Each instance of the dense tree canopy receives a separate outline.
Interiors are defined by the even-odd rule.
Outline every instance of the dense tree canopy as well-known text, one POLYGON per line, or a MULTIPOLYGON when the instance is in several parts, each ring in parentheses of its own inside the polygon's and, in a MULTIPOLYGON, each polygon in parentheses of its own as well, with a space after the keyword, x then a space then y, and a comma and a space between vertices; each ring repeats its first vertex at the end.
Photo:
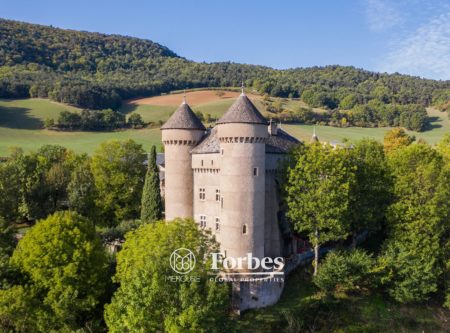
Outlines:
POLYGON ((141 197, 144 183, 145 167, 144 163, 146 155, 141 145, 131 140, 123 141, 114 140, 101 144, 92 157, 92 166, 91 166, 97 192, 96 204, 99 210, 99 214, 101 221, 107 225, 112 226, 118 224, 121 220, 137 218, 140 212, 141 197))
POLYGON ((0 20, 0 97, 12 98, 21 97, 45 97, 91 109, 117 108, 123 99, 147 95, 153 95, 177 89, 201 87, 222 87, 239 86, 243 78, 247 86, 252 87, 261 93, 279 97, 300 97, 311 106, 318 106, 331 109, 353 110, 342 117, 364 126, 381 123, 396 126, 400 125, 413 129, 423 129, 423 110, 410 104, 425 106, 433 104, 443 110, 448 108, 450 81, 437 81, 397 74, 379 74, 351 67, 333 66, 277 70, 262 66, 238 64, 228 62, 216 63, 198 63, 181 58, 167 48, 151 41, 128 37, 75 31, 5 20, 0 20), (375 107, 365 108, 369 101, 382 104, 375 107), (402 110, 397 105, 408 105, 409 110, 416 109, 412 112, 402 110), (386 112, 387 117, 383 116, 383 108, 392 109, 386 112), (405 115, 414 113, 414 117, 405 115))
POLYGON ((125 244, 117 259, 117 273, 114 280, 121 284, 110 304, 106 306, 105 319, 110 332, 199 332, 222 332, 227 331, 224 322, 229 302, 228 290, 227 286, 211 279, 208 273, 210 268, 211 252, 218 252, 218 245, 210 235, 199 229, 194 221, 180 219, 167 222, 161 221, 144 225, 127 235, 125 244), (170 266, 170 257, 173 251, 181 248, 191 249, 196 258, 196 264, 192 271, 184 275, 180 281, 167 281, 168 277, 177 275, 170 266))
POLYGON ((390 202, 391 192, 391 180, 390 171, 384 154, 383 147, 380 143, 372 140, 365 139, 356 143, 350 151, 353 159, 352 162, 356 167, 355 174, 355 182, 351 185, 349 219, 355 245, 356 236, 365 231, 370 233, 381 230, 384 221, 386 210, 390 202))
POLYGON ((68 330, 75 330, 84 326, 92 319, 101 299, 104 295, 107 284, 107 258, 100 241, 91 222, 73 212, 58 212, 36 224, 19 243, 12 256, 11 262, 23 275, 23 283, 17 280, 15 286, 0 291, 0 322, 5 324, 6 328, 14 328, 19 332, 23 326, 33 325, 32 331, 44 332, 68 330))
POLYGON ((387 214, 389 236, 387 240, 385 253, 381 260, 382 265, 386 272, 383 283, 387 285, 390 294, 397 300, 403 302, 418 302, 428 299, 432 293, 437 292, 443 271, 442 260, 446 251, 450 213, 450 169, 446 167, 442 157, 438 152, 426 144, 418 143, 395 150, 389 157, 389 161, 394 178, 394 197, 387 214))
POLYGON ((329 241, 345 239, 351 229, 348 220, 350 205, 350 192, 355 180, 354 167, 350 162, 350 152, 346 149, 334 149, 329 145, 323 145, 318 143, 307 146, 300 146, 293 156, 295 163, 288 171, 288 181, 286 185, 286 199, 288 207, 288 216, 292 220, 297 231, 306 233, 310 242, 315 247, 315 275, 317 272, 320 246, 329 241))

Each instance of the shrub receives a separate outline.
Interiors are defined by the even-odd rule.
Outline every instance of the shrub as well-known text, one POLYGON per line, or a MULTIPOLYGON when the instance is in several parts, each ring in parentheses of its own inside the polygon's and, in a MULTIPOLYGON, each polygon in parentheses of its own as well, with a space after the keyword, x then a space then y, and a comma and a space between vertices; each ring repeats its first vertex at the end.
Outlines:
POLYGON ((314 282, 319 288, 327 293, 340 292, 349 292, 356 291, 368 286, 371 277, 371 273, 373 265, 373 260, 371 256, 362 250, 352 250, 350 251, 338 251, 329 253, 323 262, 317 276, 314 278, 314 282))

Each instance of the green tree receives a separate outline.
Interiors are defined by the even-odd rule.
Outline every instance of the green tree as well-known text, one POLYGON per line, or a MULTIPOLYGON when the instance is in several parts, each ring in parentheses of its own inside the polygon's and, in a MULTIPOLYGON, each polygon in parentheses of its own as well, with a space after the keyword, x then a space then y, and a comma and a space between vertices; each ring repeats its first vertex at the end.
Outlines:
POLYGON ((428 299, 432 293, 438 291, 438 285, 443 272, 442 261, 445 251, 445 236, 450 213, 450 174, 449 169, 444 167, 442 156, 435 150, 425 144, 420 143, 397 149, 389 157, 389 162, 394 178, 394 193, 393 203, 389 207, 387 216, 389 232, 384 254, 380 259, 380 263, 385 273, 382 281, 387 287, 389 294, 399 302, 420 302, 428 299))
POLYGON ((17 175, 20 183, 20 201, 19 212, 25 218, 32 220, 45 217, 65 205, 67 198, 67 187, 70 180, 70 173, 73 167, 73 162, 75 158, 75 154, 71 151, 63 147, 56 145, 43 145, 37 152, 25 155, 20 153, 13 159, 18 169, 17 175))
POLYGON ((15 221, 19 220, 21 215, 19 210, 21 199, 22 180, 20 176, 20 164, 15 157, 11 157, 8 161, 0 164, 0 215, 9 221, 15 221))
POLYGON ((11 266, 9 261, 15 247, 16 243, 14 236, 15 229, 12 224, 7 222, 0 216, 0 289, 5 289, 9 287, 13 283, 16 278, 16 272, 11 266))
POLYGON ((143 120, 141 115, 138 113, 132 113, 129 117, 128 119, 128 123, 131 127, 136 128, 143 127, 145 124, 143 120))
POLYGON ((142 196, 141 209, 141 220, 144 222, 152 222, 161 219, 163 210, 161 197, 160 190, 160 186, 159 171, 156 162, 157 153, 156 152, 156 148, 153 144, 151 151, 149 155, 147 171, 145 179, 144 187, 142 196))
POLYGON ((87 156, 83 156, 77 164, 71 174, 71 178, 67 188, 69 204, 69 208, 84 216, 94 218, 96 217, 96 210, 95 199, 97 198, 97 194, 95 186, 94 179, 91 169, 90 160, 87 156))
POLYGON ((438 150, 442 155, 443 156, 446 163, 450 165, 450 133, 448 133, 444 135, 444 136, 441 140, 437 145, 437 148, 438 150))
POLYGON ((352 109, 357 103, 357 96, 354 94, 350 94, 346 96, 340 101, 339 106, 341 109, 348 110, 352 109))
POLYGON ((333 251, 329 253, 321 264, 321 268, 316 277, 314 277, 314 282, 319 288, 327 293, 357 291, 369 287, 372 278, 374 263, 374 261, 372 257, 362 250, 356 249, 349 251, 333 251))
POLYGON ((349 216, 353 240, 353 246, 356 246, 356 236, 364 231, 371 233, 380 229, 385 217, 387 207, 390 202, 391 184, 391 179, 389 167, 381 144, 376 141, 368 139, 365 139, 358 142, 350 152, 353 158, 353 163, 356 167, 355 174, 355 181, 351 188, 349 216))
POLYGON ((96 201, 100 216, 102 221, 110 226, 114 226, 122 220, 137 218, 140 212, 140 204, 144 180, 145 168, 144 164, 145 158, 145 152, 140 144, 135 143, 133 140, 121 141, 114 140, 102 144, 96 151, 93 156, 91 166, 96 188, 98 195, 96 201))
POLYGON ((105 320, 110 332, 221 332, 226 331, 225 322, 229 299, 227 285, 211 280, 209 274, 211 253, 219 251, 219 247, 211 235, 199 229, 196 223, 190 220, 177 219, 169 222, 160 221, 150 224, 143 225, 138 229, 127 234, 126 242, 117 257, 117 272, 114 280, 121 285, 114 295, 111 304, 106 305, 105 320), (181 277, 172 270, 169 259, 173 251, 185 247, 193 252, 196 258, 196 263, 194 269, 177 282, 171 282, 166 279, 172 276, 181 277))
POLYGON ((317 143, 309 146, 302 146, 294 152, 293 157, 295 165, 288 170, 288 179, 285 190, 288 209, 288 215, 297 231, 307 233, 310 242, 314 247, 315 258, 314 263, 314 275, 317 275, 320 246, 326 242, 345 238, 349 231, 348 217, 350 205, 350 191, 355 178, 354 169, 350 164, 350 157, 347 149, 334 149, 330 146, 317 143))
MULTIPOLYGON (((74 330, 84 326, 88 322, 95 319, 95 314, 99 307, 100 300, 104 295, 107 282, 107 260, 106 255, 92 223, 78 214, 71 212, 58 212, 39 222, 29 231, 19 243, 12 256, 11 263, 27 278, 27 282, 23 287, 17 286, 8 293, 25 293, 29 302, 40 306, 20 310, 33 312, 37 319, 35 330, 41 332, 48 332, 52 330, 74 330)), ((19 328, 21 323, 27 317, 19 317, 14 325, 19 328)), ((11 313, 11 309, 5 312, 11 313)))
POLYGON ((37 296, 35 288, 28 286, 16 285, 6 289, 0 289, 0 330, 3 332, 16 332, 20 333, 37 332, 45 332, 38 327, 38 317, 44 313, 39 310, 43 306, 37 296))

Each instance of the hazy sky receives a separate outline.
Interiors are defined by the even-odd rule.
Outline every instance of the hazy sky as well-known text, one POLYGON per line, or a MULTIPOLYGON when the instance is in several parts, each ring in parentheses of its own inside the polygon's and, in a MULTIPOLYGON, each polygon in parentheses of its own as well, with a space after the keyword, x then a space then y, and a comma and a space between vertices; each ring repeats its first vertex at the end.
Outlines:
POLYGON ((153 40, 168 47, 181 56, 197 61, 227 61, 265 65, 277 68, 285 68, 329 65, 333 64, 350 65, 371 70, 403 73, 438 79, 450 79, 450 0, 444 0, 295 0, 226 0, 157 1, 145 0, 78 0, 74 1, 38 0, 0 0, 0 17, 73 29, 134 36, 153 40))

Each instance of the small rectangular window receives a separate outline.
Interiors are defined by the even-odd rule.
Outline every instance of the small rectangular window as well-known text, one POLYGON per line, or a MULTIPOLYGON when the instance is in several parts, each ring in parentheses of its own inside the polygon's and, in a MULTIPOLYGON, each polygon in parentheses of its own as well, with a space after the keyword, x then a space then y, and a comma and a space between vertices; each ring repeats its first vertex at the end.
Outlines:
POLYGON ((242 232, 243 234, 247 234, 247 226, 245 223, 242 227, 242 232))
POLYGON ((223 197, 221 197, 221 207, 222 209, 224 205, 223 201, 223 197))
POLYGON ((221 201, 220 194, 220 189, 216 189, 216 202, 220 202, 221 201))
POLYGON ((214 161, 212 159, 211 161, 211 165, 213 166, 214 165, 214 161))
POLYGON ((215 219, 215 231, 218 232, 220 231, 220 219, 221 218, 217 217, 215 219))
POLYGON ((206 215, 200 215, 200 227, 202 228, 206 228, 206 215))
POLYGON ((201 160, 201 166, 205 165, 203 164, 203 160, 201 160))
POLYGON ((221 155, 224 155, 224 150, 225 149, 221 148, 221 155))
POLYGON ((200 188, 199 191, 199 199, 203 201, 206 199, 206 193, 205 188, 200 188))
POLYGON ((258 176, 258 168, 256 167, 254 168, 253 169, 253 174, 254 176, 258 176))

